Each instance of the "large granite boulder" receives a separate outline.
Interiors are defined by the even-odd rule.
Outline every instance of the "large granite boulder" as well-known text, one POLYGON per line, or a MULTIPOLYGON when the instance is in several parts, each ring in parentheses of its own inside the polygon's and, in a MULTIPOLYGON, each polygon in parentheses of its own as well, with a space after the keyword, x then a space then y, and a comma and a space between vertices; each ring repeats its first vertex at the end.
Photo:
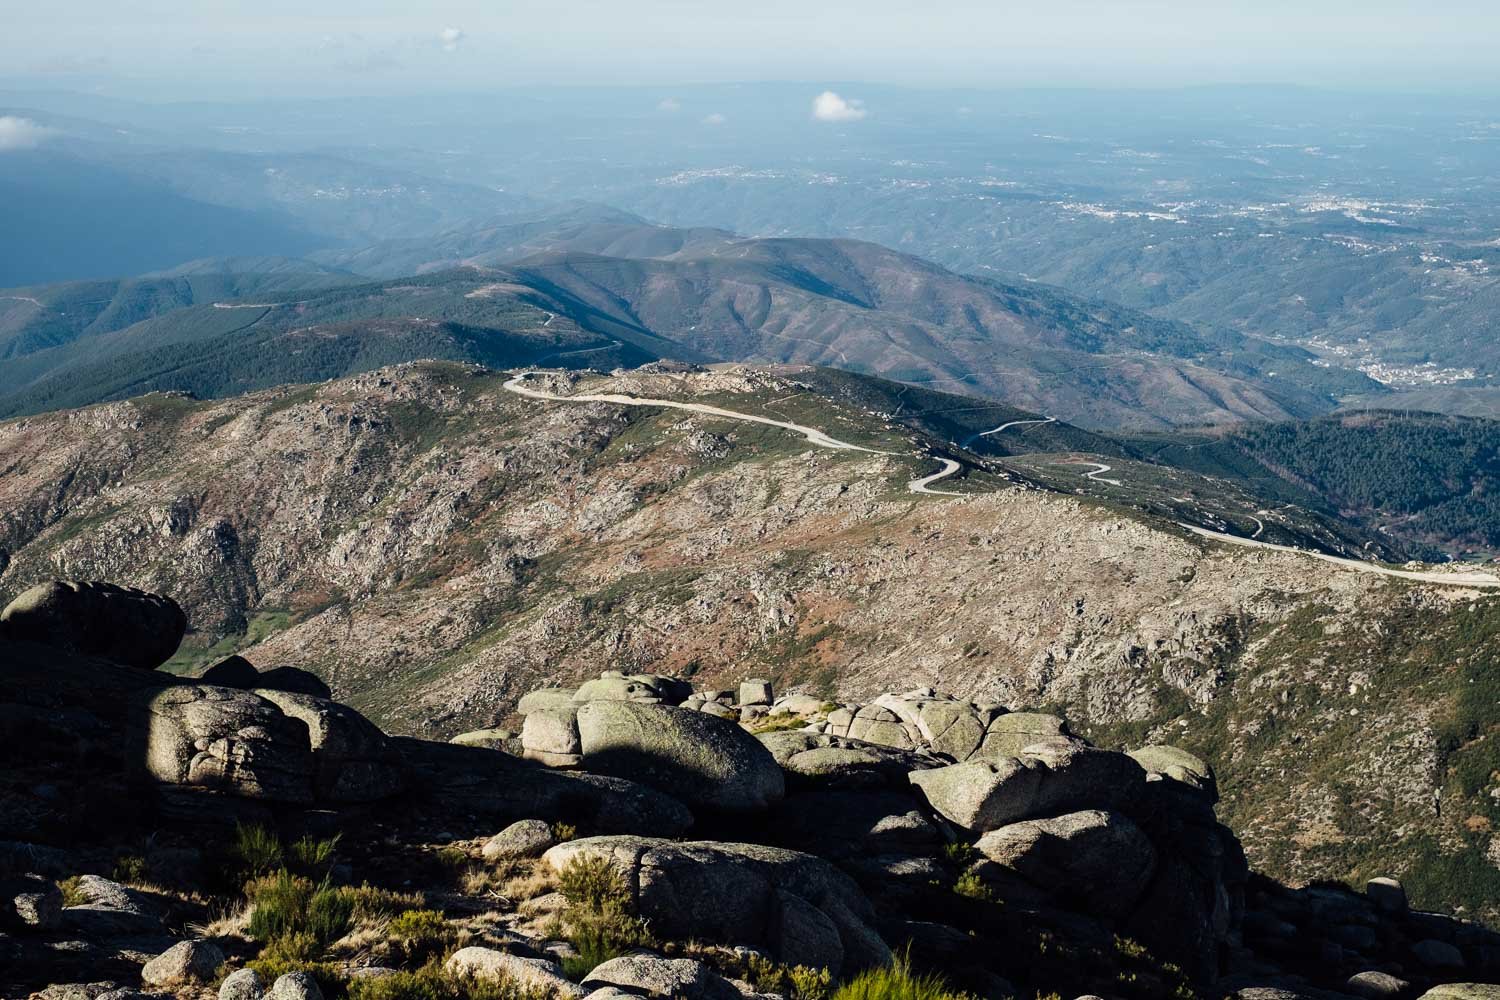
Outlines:
POLYGON ((696 1000, 742 1000, 742 994, 718 973, 701 962, 686 958, 673 959, 647 954, 620 956, 601 963, 585 976, 582 986, 585 991, 594 991, 614 987, 626 995, 663 1000, 686 997, 696 1000))
POLYGON ((1026 819, 1091 808, 1115 809, 1137 797, 1145 783, 1145 771, 1126 754, 1101 750, 1078 743, 1066 742, 1055 745, 1033 745, 1026 754, 989 760, 975 759, 946 767, 912 772, 909 778, 934 810, 958 826, 981 834, 1026 819))
POLYGON ((30 641, 89 656, 96 656, 121 664, 148 670, 158 667, 174 654, 186 630, 186 616, 171 598, 106 583, 52 581, 24 591, 0 613, 0 634, 14 641, 30 641))
POLYGON ((780 848, 720 842, 679 842, 639 837, 596 837, 559 844, 544 855, 544 862, 559 873, 577 856, 607 857, 623 874, 637 912, 664 939, 687 938, 764 949, 785 963, 825 966, 836 974, 890 961, 891 953, 874 928, 875 914, 866 896, 850 877, 820 858, 780 848))
POLYGON ((679 705, 693 694, 691 685, 675 678, 651 674, 625 675, 617 671, 606 671, 599 678, 585 682, 577 688, 573 695, 573 701, 580 703, 595 701, 627 701, 645 704, 679 705))
POLYGON ((989 722, 981 744, 975 753, 978 758, 993 759, 1019 755, 1028 747, 1035 743, 1066 738, 1068 734, 1065 721, 1057 716, 1043 713, 1023 712, 999 714, 989 722))
POLYGON ((279 690, 257 689, 254 693, 278 707, 286 715, 303 723, 307 728, 314 769, 313 782, 316 798, 331 803, 351 803, 375 801, 400 793, 406 784, 400 758, 383 732, 354 709, 325 698, 279 690))
POLYGON ((198 983, 211 983, 225 960, 224 952, 211 941, 194 940, 179 942, 146 963, 141 971, 142 982, 147 986, 162 989, 182 987, 198 983))
POLYGON ((870 788, 887 787, 906 788, 910 771, 943 766, 945 762, 929 755, 827 734, 796 730, 781 730, 761 734, 757 737, 784 771, 789 788, 870 788))
POLYGON ((1156 774, 1202 793, 1212 802, 1218 801, 1216 778, 1212 767, 1200 758, 1180 748, 1164 745, 1149 745, 1128 753, 1151 774, 1156 774))
POLYGON ((974 845, 985 858, 974 867, 981 878, 1004 885, 1005 881, 996 875, 1016 877, 1085 912, 1115 918, 1129 912, 1148 882, 1156 867, 1156 852, 1147 836, 1136 824, 1121 814, 1097 810, 1086 810, 1043 819, 1027 820, 986 833, 974 845))
POLYGON ((736 724, 701 712, 667 706, 623 701, 595 701, 579 706, 577 720, 582 753, 581 766, 589 772, 629 778, 666 792, 693 807, 728 813, 758 811, 783 798, 784 776, 767 748, 736 724))
POLYGON ((572 767, 579 763, 582 753, 577 722, 577 704, 570 702, 566 704, 535 706, 526 714, 521 734, 521 743, 525 757, 553 767, 572 767))
POLYGON ((495 750, 400 737, 391 738, 411 772, 411 788, 421 795, 434 814, 449 812, 503 822, 537 818, 603 832, 681 836, 693 823, 692 813, 676 798, 634 781, 609 776, 560 771, 495 750))
POLYGON ((560 964, 547 959, 524 957, 481 946, 467 946, 456 951, 445 960, 444 967, 448 972, 481 980, 515 985, 538 994, 559 998, 581 998, 587 991, 565 978, 560 964))
POLYGON ((242 798, 297 803, 312 802, 314 764, 307 725, 284 714, 277 705, 259 695, 235 689, 192 684, 165 688, 148 699, 144 708, 146 741, 145 756, 148 773, 165 784, 207 791, 221 792, 242 798))

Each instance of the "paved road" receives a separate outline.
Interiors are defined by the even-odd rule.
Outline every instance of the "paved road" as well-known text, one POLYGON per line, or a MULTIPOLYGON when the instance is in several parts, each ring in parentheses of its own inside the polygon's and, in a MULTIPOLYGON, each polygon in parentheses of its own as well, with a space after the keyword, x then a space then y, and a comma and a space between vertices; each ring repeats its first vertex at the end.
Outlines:
MULTIPOLYGON (((558 402, 599 402, 630 406, 646 406, 689 411, 729 419, 783 428, 799 434, 818 447, 900 457, 900 453, 878 450, 837 439, 816 428, 703 404, 603 393, 560 395, 534 388, 524 383, 532 373, 524 372, 503 383, 506 390, 529 398, 558 402)), ((1500 578, 1491 573, 1396 570, 1376 564, 1218 532, 1178 521, 1180 526, 1200 536, 1244 547, 1268 549, 1310 557, 1356 571, 1440 585, 1489 588, 1500 587, 1500 578)), ((958 461, 942 458, 943 467, 939 472, 907 482, 909 491, 921 494, 948 496, 967 495, 930 489, 931 485, 956 473, 962 467, 958 461)), ((1101 463, 1079 463, 1098 466, 1086 477, 1093 479, 1112 469, 1101 463)), ((1100 480, 1118 485, 1115 480, 1100 480)))
POLYGON ((1123 486, 1121 480, 1101 478, 1105 472, 1112 471, 1113 467, 1104 463, 1082 462, 1067 463, 1069 464, 1094 466, 1091 472, 1084 473, 1085 478, 1111 484, 1117 486, 1123 486))
POLYGON ((1500 578, 1490 573, 1398 570, 1376 564, 1304 549, 1256 540, 1214 531, 1178 521, 1180 526, 1198 535, 1238 546, 1267 549, 1307 556, 1357 571, 1436 584, 1479 587, 1500 587, 1500 578))
POLYGON ((947 496, 965 496, 966 494, 949 491, 934 490, 929 488, 931 484, 955 474, 961 467, 960 463, 952 459, 942 458, 943 468, 938 472, 919 479, 908 481, 908 488, 910 492, 923 494, 947 496))
MULTIPOLYGON (((530 398, 559 402, 599 402, 631 406, 647 406, 690 411, 712 416, 777 427, 798 433, 815 446, 836 450, 855 451, 877 455, 900 456, 900 453, 879 450, 840 440, 816 428, 795 423, 703 404, 606 393, 559 395, 525 385, 530 372, 522 372, 503 384, 506 390, 530 398)), ((961 464, 951 459, 940 459, 944 466, 936 473, 907 482, 909 491, 920 494, 944 496, 962 496, 966 494, 930 489, 931 485, 960 471, 961 464)))
POLYGON ((962 447, 968 448, 972 443, 980 438, 998 434, 1012 427, 1026 425, 1051 423, 1056 421, 1055 416, 1046 418, 1028 419, 1010 421, 1002 424, 995 428, 972 435, 962 443, 962 447))

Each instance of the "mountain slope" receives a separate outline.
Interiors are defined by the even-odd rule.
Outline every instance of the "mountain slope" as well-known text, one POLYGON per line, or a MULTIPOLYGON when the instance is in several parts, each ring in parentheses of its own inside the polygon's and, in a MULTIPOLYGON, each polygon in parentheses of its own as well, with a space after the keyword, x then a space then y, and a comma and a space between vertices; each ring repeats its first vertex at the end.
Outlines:
POLYGON ((1221 428, 1211 432, 1171 434, 1132 442, 1134 452, 1174 466, 1236 479, 1254 486, 1272 483, 1288 484, 1324 498, 1344 519, 1378 533, 1430 551, 1492 555, 1500 548, 1500 421, 1391 411, 1356 411, 1306 421, 1221 428))
POLYGON ((1500 817, 1495 801, 1500 601, 1495 595, 1358 573, 1288 553, 1219 547, 1121 509, 971 472, 962 499, 913 496, 904 484, 938 464, 913 454, 921 435, 797 379, 763 372, 638 373, 555 386, 758 406, 762 398, 819 412, 822 427, 898 455, 822 450, 785 431, 678 411, 527 399, 504 390, 503 375, 424 364, 211 403, 164 395, 0 423, 0 601, 43 577, 111 578, 175 595, 188 610, 193 631, 177 665, 186 670, 237 648, 265 666, 284 661, 315 667, 343 697, 398 730, 445 734, 501 719, 524 690, 613 668, 686 673, 701 687, 763 673, 783 687, 853 697, 919 683, 1019 706, 1058 705, 1096 740, 1169 741, 1207 753, 1217 766, 1229 813, 1258 867, 1289 878, 1400 875, 1423 905, 1492 906, 1500 877, 1487 858, 1500 817))
MULTIPOLYGON (((0 377, 0 413, 26 412, 156 389, 179 389, 207 396, 290 380, 338 377, 358 368, 318 361, 314 352, 291 365, 273 338, 296 331, 307 337, 321 324, 391 321, 465 324, 498 344, 516 335, 533 337, 524 352, 498 345, 490 354, 434 346, 422 338, 378 353, 383 362, 430 357, 485 361, 556 356, 596 368, 643 357, 825 364, 943 388, 968 388, 1084 426, 1158 428, 1183 423, 1306 416, 1332 408, 1332 393, 1369 387, 1368 380, 1312 366, 1306 353, 1228 334, 1209 338, 1183 326, 1037 287, 1009 287, 953 274, 929 263, 869 244, 847 241, 694 239, 627 225, 608 239, 647 247, 659 238, 678 249, 665 259, 611 257, 568 251, 548 253, 495 269, 466 268, 322 292, 251 299, 240 324, 198 309, 162 313, 131 328, 34 356, 0 377), (216 336, 223 344, 208 350, 221 361, 234 354, 248 370, 197 377, 162 349, 185 342, 205 345, 216 336), (249 306, 278 306, 256 317, 249 306), (556 334, 551 352, 537 345, 556 334)), ((59 324, 45 311, 22 324, 27 330, 50 329, 59 324)), ((355 325, 335 336, 360 337, 355 325)))

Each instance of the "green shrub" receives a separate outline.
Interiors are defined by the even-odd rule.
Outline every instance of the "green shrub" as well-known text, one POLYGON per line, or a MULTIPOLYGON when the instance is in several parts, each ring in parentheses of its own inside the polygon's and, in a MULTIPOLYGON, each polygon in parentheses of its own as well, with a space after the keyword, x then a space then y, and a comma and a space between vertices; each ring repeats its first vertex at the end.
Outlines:
POLYGON ((340 834, 324 840, 305 835, 290 846, 290 866, 300 873, 310 875, 326 875, 333 865, 337 845, 341 838, 340 834))
POLYGON ((92 900, 81 889, 81 876, 73 875, 57 883, 58 887, 62 894, 64 907, 88 904, 92 900))
POLYGON ((833 995, 833 1000, 971 1000, 970 995, 951 991, 942 977, 933 974, 919 975, 914 973, 905 960, 897 959, 892 965, 863 972, 839 987, 833 995))
POLYGON ((422 964, 446 951, 455 936, 441 913, 426 909, 411 909, 403 912, 392 920, 387 931, 389 938, 400 951, 405 961, 414 964, 422 964))
POLYGON ((646 923, 634 913, 630 892, 623 876, 608 858, 580 854, 566 864, 558 876, 559 888, 567 904, 562 917, 566 937, 579 954, 564 960, 564 972, 572 977, 588 972, 596 965, 625 953, 632 948, 652 945, 653 941, 646 923))
POLYGON ((247 877, 254 878, 269 874, 283 865, 283 848, 276 834, 257 824, 245 825, 236 824, 236 840, 233 852, 247 877))
POLYGON ((253 904, 247 933, 254 939, 265 943, 306 932, 323 948, 346 934, 352 925, 355 900, 352 893, 336 888, 325 882, 316 886, 311 881, 283 869, 274 875, 264 877, 249 885, 247 892, 253 904))
POLYGON ((963 872, 955 882, 953 890, 958 895, 984 902, 995 902, 998 898, 993 888, 988 885, 977 875, 971 872, 963 872))
POLYGON ((745 976, 758 992, 779 994, 791 1000, 830 1000, 833 994, 832 977, 827 969, 814 969, 804 966, 786 966, 754 953, 749 955, 745 976))
POLYGON ((147 881, 148 869, 144 858, 137 855, 123 855, 116 859, 111 876, 114 881, 127 884, 140 884, 147 881))
POLYGON ((554 840, 560 843, 576 839, 578 835, 578 831, 575 825, 570 824, 558 821, 551 824, 551 830, 554 840))
POLYGON ((967 868, 980 857, 980 853, 974 845, 962 841, 958 841, 944 846, 943 854, 948 863, 958 868, 967 868))

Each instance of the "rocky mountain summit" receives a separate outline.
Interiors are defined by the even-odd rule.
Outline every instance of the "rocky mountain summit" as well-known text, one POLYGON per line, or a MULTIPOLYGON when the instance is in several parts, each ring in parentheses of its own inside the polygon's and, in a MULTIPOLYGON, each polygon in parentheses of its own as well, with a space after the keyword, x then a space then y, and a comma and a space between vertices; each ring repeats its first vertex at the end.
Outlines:
MULTIPOLYGON (((338 699, 389 733, 443 740, 463 732, 522 729, 518 705, 532 689, 579 686, 605 668, 684 677, 701 693, 734 688, 749 674, 816 701, 870 705, 883 693, 925 686, 980 704, 1049 711, 1100 748, 1175 745, 1215 764, 1222 815, 1257 869, 1293 885, 1399 876, 1416 906, 1500 917, 1500 689, 1500 599, 1436 568, 1417 581, 1360 572, 1292 552, 1227 546, 1128 505, 1056 493, 1005 467, 972 463, 920 495, 909 484, 939 471, 940 438, 889 418, 899 403, 806 371, 655 366, 603 376, 539 375, 532 384, 563 399, 528 398, 505 389, 510 374, 425 363, 210 403, 164 395, 0 423, 0 602, 54 579, 107 579, 176 599, 188 631, 165 671, 193 678, 236 653, 273 675, 246 684, 338 699), (609 394, 677 400, 810 425, 871 451, 818 447, 794 431, 691 411, 565 398, 609 394)), ((1028 457, 1084 482, 1080 443, 1040 424, 1056 454, 1028 457)), ((1143 488, 1134 471, 1114 470, 1124 496, 1143 488)), ((949 739, 968 738, 980 721, 960 721, 949 739)))
POLYGON ((1107 751, 1072 733, 1064 718, 917 689, 860 704, 776 693, 768 680, 746 677, 736 690, 698 690, 681 678, 610 670, 573 688, 538 688, 520 701, 521 732, 490 727, 443 743, 387 735, 298 667, 263 671, 235 656, 187 679, 156 669, 182 636, 184 616, 172 599, 107 584, 49 582, 23 594, 0 614, 1 714, 6 721, 0 837, 0 991, 44 998, 528 998, 851 998, 865 996, 982 997, 1493 998, 1500 975, 1500 936, 1475 923, 1410 908, 1399 881, 1376 879, 1364 894, 1328 884, 1291 890, 1249 870, 1236 835, 1216 819, 1217 779, 1209 761, 1169 744, 1107 751))

